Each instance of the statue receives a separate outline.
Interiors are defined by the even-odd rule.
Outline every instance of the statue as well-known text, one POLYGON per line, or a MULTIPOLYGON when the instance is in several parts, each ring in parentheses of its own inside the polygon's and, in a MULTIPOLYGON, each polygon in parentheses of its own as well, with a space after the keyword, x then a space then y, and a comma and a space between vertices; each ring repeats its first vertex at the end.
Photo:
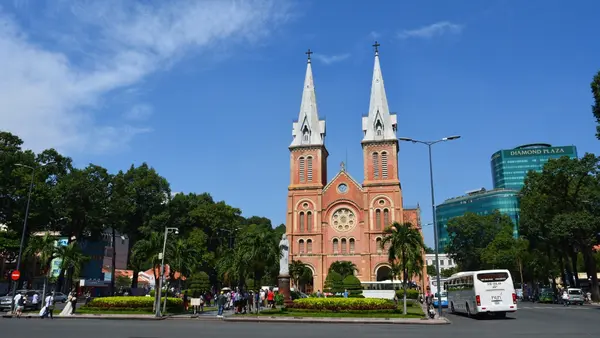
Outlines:
POLYGON ((280 262, 280 270, 279 275, 282 276, 288 276, 289 274, 289 242, 286 235, 287 234, 283 234, 281 239, 279 243, 280 253, 281 253, 280 262))

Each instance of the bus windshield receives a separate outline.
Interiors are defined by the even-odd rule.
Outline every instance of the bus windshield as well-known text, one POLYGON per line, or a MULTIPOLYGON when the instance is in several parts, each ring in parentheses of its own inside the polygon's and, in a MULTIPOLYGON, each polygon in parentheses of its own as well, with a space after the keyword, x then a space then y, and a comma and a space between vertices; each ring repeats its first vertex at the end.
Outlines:
POLYGON ((508 273, 504 272, 496 272, 492 273, 481 273, 477 274, 477 279, 482 282, 501 282, 506 281, 509 277, 508 273))

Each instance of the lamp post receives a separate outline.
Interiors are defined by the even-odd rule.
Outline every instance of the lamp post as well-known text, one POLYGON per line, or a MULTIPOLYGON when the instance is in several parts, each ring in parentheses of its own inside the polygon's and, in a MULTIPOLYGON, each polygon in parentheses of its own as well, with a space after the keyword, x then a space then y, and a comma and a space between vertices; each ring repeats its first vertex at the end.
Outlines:
MULTIPOLYGON (((428 147, 429 163, 431 196, 432 212, 434 231, 434 247, 436 266, 436 281, 438 292, 438 303, 441 304, 441 276, 439 256, 438 229, 434 191, 433 175, 432 154, 432 145, 439 143, 458 139, 462 136, 456 135, 447 137, 434 141, 423 141, 410 138, 403 138, 405 137, 398 138, 398 140, 408 142, 424 144, 428 147)), ((438 306, 439 316, 442 317, 442 306, 438 306)))
MULTIPOLYGON (((172 227, 165 227, 164 240, 162 252, 159 258, 161 258, 160 278, 159 281, 158 296, 156 304, 156 310, 155 317, 161 317, 161 305, 162 287, 164 275, 164 260, 166 248, 167 239, 169 232, 173 232, 174 234, 178 234, 178 228, 172 227)), ((165 308, 166 311, 166 305, 165 308)))

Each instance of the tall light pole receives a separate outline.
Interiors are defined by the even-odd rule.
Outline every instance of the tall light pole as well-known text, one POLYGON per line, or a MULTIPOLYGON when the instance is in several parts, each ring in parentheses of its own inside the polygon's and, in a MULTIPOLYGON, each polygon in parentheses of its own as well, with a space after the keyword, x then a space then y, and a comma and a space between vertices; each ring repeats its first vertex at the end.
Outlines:
POLYGON ((456 136, 445 137, 435 141, 423 141, 410 138, 398 138, 398 140, 408 142, 424 144, 428 147, 429 163, 431 196, 432 212, 434 232, 434 247, 436 266, 436 278, 438 298, 438 305, 439 316, 442 317, 441 294, 441 275, 439 257, 438 228, 436 212, 434 189, 433 176, 432 153, 432 145, 439 143, 459 139, 461 136, 455 135, 456 136))
MULTIPOLYGON (((161 259, 160 277, 159 282, 159 287, 157 291, 158 295, 156 306, 156 310, 155 317, 161 317, 161 305, 162 287, 164 275, 164 261, 165 253, 166 249, 167 239, 169 232, 173 232, 174 234, 178 234, 178 228, 172 227, 165 227, 164 240, 162 252, 160 257, 161 259)), ((165 308, 166 311, 166 305, 165 308)))

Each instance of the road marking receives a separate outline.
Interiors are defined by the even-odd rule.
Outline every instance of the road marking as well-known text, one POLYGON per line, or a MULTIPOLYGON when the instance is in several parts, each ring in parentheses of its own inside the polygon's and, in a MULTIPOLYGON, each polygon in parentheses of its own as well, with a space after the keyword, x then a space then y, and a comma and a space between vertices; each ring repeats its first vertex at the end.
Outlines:
POLYGON ((561 309, 578 310, 588 310, 591 308, 587 307, 520 307, 517 309, 561 309))

